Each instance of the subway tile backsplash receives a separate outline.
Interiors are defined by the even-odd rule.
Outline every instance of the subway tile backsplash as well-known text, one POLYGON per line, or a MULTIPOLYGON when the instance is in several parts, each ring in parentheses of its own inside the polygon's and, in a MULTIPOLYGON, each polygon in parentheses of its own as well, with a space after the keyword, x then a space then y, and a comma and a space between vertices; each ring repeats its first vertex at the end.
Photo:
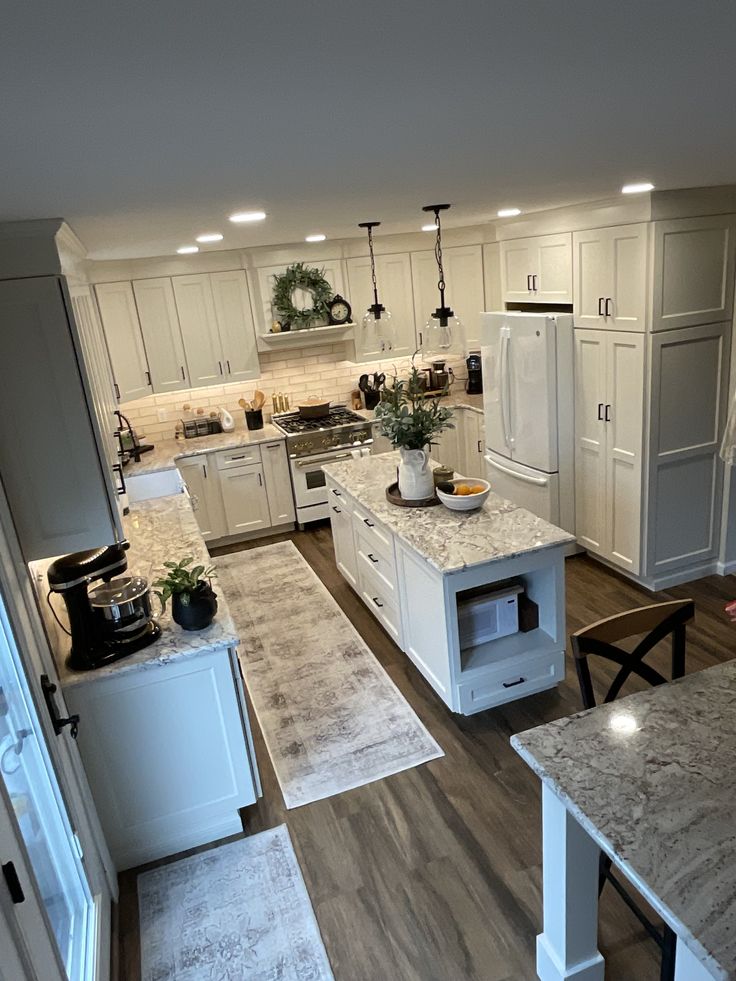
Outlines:
MULTIPOLYGON (((221 407, 231 412, 238 426, 243 425, 243 412, 238 403, 239 398, 252 399, 255 389, 261 389, 266 395, 265 418, 271 415, 271 395, 275 392, 287 393, 293 408, 301 398, 319 396, 337 403, 350 403, 351 393, 358 388, 358 378, 364 373, 385 372, 388 378, 395 373, 404 377, 410 369, 411 359, 405 358, 358 364, 344 359, 345 345, 337 344, 305 349, 304 357, 266 352, 260 355, 261 377, 250 382, 207 387, 160 395, 153 395, 121 405, 121 410, 141 436, 153 441, 173 437, 184 404, 188 403, 194 409, 203 408, 206 414, 221 407), (159 411, 165 412, 165 419, 159 419, 159 411)), ((456 378, 455 387, 463 390, 466 376, 464 358, 449 359, 456 378)))

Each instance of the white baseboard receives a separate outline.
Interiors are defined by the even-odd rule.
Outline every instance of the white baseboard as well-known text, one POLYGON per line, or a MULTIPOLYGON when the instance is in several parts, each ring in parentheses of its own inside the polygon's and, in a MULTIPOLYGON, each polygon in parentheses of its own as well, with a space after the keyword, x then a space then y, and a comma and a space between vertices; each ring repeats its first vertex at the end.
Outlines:
POLYGON ((597 555, 588 551, 589 556, 596 561, 615 572, 653 592, 665 590, 675 586, 692 582, 710 575, 725 575, 736 573, 736 561, 725 564, 713 560, 651 577, 637 576, 597 555), (729 571, 721 571, 725 567, 729 571))
POLYGON ((720 560, 717 564, 717 573, 722 576, 726 576, 736 574, 736 560, 731 560, 724 562, 720 560))

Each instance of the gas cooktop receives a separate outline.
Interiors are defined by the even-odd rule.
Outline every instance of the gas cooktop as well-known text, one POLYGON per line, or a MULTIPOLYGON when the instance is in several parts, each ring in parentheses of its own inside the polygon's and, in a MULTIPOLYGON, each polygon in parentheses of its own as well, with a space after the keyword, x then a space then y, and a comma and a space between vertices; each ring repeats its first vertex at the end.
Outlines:
POLYGON ((372 430, 370 422, 343 406, 334 406, 325 416, 313 419, 302 419, 298 412, 278 414, 272 416, 271 422, 286 435, 287 452, 290 458, 302 457, 350 448, 370 445, 372 441, 372 430))
POLYGON ((338 426, 359 424, 365 426, 365 419, 343 406, 334 406, 327 415, 313 419, 302 419, 298 412, 277 414, 272 417, 272 422, 279 428, 287 434, 297 434, 327 430, 338 426))

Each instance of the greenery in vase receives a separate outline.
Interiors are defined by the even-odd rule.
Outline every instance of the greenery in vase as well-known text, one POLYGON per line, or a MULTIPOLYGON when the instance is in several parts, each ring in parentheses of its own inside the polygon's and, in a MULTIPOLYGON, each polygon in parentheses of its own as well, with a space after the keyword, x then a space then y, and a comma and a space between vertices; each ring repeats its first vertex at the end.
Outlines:
POLYGON ((215 574, 215 566, 206 567, 202 565, 195 566, 190 569, 186 568, 193 562, 193 557, 188 557, 177 563, 172 561, 164 562, 164 567, 169 570, 165 576, 154 581, 153 586, 158 588, 155 593, 161 601, 164 610, 168 599, 174 595, 178 595, 183 606, 189 605, 191 595, 205 579, 211 587, 211 581, 215 574))
POLYGON ((381 420, 383 433, 396 448, 423 449, 434 442, 441 432, 455 426, 451 421, 453 413, 451 409, 441 404, 437 397, 427 397, 419 372, 413 364, 409 377, 405 381, 394 377, 394 385, 390 388, 385 386, 382 390, 382 399, 375 411, 376 418, 381 420))

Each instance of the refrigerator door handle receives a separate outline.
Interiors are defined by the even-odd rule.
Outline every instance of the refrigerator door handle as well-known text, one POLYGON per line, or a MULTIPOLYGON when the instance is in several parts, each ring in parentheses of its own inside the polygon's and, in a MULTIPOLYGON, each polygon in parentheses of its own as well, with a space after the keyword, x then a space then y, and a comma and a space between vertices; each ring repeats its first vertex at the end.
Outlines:
POLYGON ((493 468, 520 481, 540 486, 546 486, 549 482, 547 477, 536 477, 518 472, 504 466, 487 454, 484 458, 487 464, 493 468))
POLYGON ((509 362, 510 328, 504 325, 501 329, 500 372, 500 396, 502 425, 505 444, 510 450, 513 446, 513 437, 510 431, 510 421, 508 417, 509 381, 509 362))

